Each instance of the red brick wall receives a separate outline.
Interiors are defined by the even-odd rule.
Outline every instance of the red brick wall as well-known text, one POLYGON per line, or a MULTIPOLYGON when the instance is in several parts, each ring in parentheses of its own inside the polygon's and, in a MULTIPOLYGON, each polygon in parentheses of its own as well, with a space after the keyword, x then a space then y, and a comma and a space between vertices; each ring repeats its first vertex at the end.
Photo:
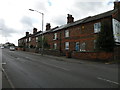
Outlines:
MULTIPOLYGON (((65 46, 65 42, 70 42, 70 47, 69 51, 71 51, 75 50, 75 42, 81 42, 79 43, 85 42, 87 44, 86 49, 88 51, 94 51, 94 41, 96 38, 97 34, 94 33, 94 23, 101 22, 103 19, 99 19, 101 20, 98 20, 90 22, 83 24, 78 25, 71 27, 65 29, 50 33, 51 34, 46 34, 49 36, 44 35, 47 37, 50 37, 47 39, 49 39, 48 43, 50 44, 50 48, 53 49, 53 44, 56 43, 57 43, 57 50, 60 50, 60 32, 61 34, 61 49, 64 54, 66 53, 65 46), (69 30, 70 37, 66 38, 65 37, 65 30, 69 30), (53 40, 54 33, 57 33, 58 39, 59 40, 53 40)), ((108 20, 108 22, 111 22, 111 17, 107 17, 105 18, 104 18, 104 20, 108 20)))
POLYGON ((114 59, 116 60, 120 60, 120 46, 116 46, 118 47, 115 47, 114 52, 114 59))
POLYGON ((31 37, 30 45, 33 45, 31 46, 36 47, 36 43, 37 45, 36 41, 36 37, 34 36, 31 37))
POLYGON ((99 60, 97 59, 102 60, 112 60, 113 58, 113 53, 101 52, 73 52, 72 55, 73 58, 81 59, 85 60, 83 59, 92 60, 99 60))

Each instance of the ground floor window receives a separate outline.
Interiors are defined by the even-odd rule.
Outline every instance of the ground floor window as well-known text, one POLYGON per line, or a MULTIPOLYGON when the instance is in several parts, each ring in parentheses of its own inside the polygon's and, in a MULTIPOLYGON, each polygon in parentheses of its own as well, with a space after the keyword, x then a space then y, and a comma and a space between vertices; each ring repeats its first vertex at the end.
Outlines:
POLYGON ((80 50, 80 44, 81 43, 77 42, 75 44, 75 50, 78 51, 80 50))
POLYGON ((69 50, 69 42, 65 42, 65 49, 68 50, 69 50))
POLYGON ((54 43, 54 49, 57 49, 57 43, 54 43))
POLYGON ((84 42, 80 44, 80 51, 86 51, 86 47, 85 49, 86 46, 86 43, 84 42))
POLYGON ((96 46, 97 40, 94 40, 94 49, 96 49, 96 46))

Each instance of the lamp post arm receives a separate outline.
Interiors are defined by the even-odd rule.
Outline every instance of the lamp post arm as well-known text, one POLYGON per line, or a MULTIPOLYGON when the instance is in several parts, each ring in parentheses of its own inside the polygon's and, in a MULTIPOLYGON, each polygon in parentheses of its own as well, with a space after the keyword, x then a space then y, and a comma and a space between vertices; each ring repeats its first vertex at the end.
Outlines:
POLYGON ((38 10, 29 9, 30 11, 34 11, 39 13, 42 14, 42 51, 41 55, 43 55, 44 47, 43 34, 44 21, 44 13, 37 11, 38 10))
POLYGON ((36 10, 33 11, 35 11, 43 15, 45 14, 36 10))

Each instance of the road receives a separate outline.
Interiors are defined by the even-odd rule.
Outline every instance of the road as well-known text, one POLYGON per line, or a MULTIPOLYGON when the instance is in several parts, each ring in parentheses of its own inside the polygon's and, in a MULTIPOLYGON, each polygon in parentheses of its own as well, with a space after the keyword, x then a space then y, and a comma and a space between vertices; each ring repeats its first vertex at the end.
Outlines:
POLYGON ((102 63, 86 63, 88 62, 82 63, 74 63, 66 62, 58 60, 44 56, 38 55, 31 53, 24 52, 20 51, 10 51, 6 49, 3 49, 2 55, 2 59, 3 63, 7 63, 6 64, 2 66, 7 74, 7 75, 12 86, 12 87, 17 88, 118 88, 119 84, 120 85, 118 81, 118 65, 116 64, 107 65, 102 63))

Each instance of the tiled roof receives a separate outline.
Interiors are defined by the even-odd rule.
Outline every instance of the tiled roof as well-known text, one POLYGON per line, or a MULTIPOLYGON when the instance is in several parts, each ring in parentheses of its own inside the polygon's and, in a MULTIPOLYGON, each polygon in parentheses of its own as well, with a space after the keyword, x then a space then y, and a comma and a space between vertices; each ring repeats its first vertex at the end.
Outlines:
POLYGON ((106 17, 110 16, 118 10, 110 10, 112 11, 108 11, 94 16, 91 16, 91 18, 89 18, 85 21, 82 23, 90 22, 91 21, 100 19, 106 17))
MULTIPOLYGON (((53 31, 55 29, 60 28, 58 26, 56 27, 51 29, 43 32, 43 34, 49 33, 53 31)), ((34 36, 38 36, 42 34, 42 32, 37 34, 34 36)))
POLYGON ((66 28, 77 25, 78 24, 82 23, 87 19, 91 17, 86 17, 86 18, 76 21, 72 23, 70 23, 63 25, 58 28, 54 29, 53 32, 56 31, 66 28))
MULTIPOLYGON (((106 17, 110 16, 118 10, 115 9, 113 10, 112 10, 99 14, 94 16, 90 16, 76 21, 74 22, 63 25, 62 25, 58 27, 58 26, 49 30, 43 32, 43 34, 51 32, 59 31, 60 30, 70 27, 80 24, 90 22, 94 20, 96 20, 106 17)), ((42 32, 38 31, 40 32, 35 33, 37 34, 31 34, 37 36, 38 36, 42 34, 42 32)), ((24 37, 20 39, 23 39, 27 37, 27 36, 24 37)), ((29 36, 28 35, 28 37, 29 37, 29 36)))
POLYGON ((90 16, 76 21, 72 23, 70 23, 63 25, 58 28, 54 29, 53 32, 63 29, 73 26, 84 23, 90 22, 91 21, 100 19, 106 17, 110 16, 118 10, 110 10, 112 11, 108 11, 94 16, 90 16))

